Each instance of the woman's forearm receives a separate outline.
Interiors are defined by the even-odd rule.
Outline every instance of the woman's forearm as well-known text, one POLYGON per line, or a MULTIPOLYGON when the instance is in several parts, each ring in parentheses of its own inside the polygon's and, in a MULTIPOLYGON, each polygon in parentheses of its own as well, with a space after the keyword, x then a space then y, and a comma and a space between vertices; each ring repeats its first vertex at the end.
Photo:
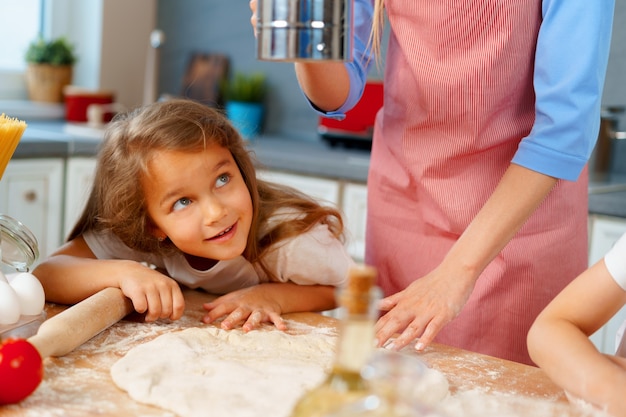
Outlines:
POLYGON ((343 63, 296 63, 295 70, 298 81, 303 91, 310 101, 321 110, 326 111, 333 111, 338 109, 346 100, 348 96, 350 86, 348 73, 343 63))
POLYGON ((495 258, 508 243, 551 191, 556 183, 556 179, 512 163, 505 173, 491 196, 446 256, 444 264, 450 263, 461 267, 466 272, 464 276, 470 276, 475 280, 489 263, 495 258))

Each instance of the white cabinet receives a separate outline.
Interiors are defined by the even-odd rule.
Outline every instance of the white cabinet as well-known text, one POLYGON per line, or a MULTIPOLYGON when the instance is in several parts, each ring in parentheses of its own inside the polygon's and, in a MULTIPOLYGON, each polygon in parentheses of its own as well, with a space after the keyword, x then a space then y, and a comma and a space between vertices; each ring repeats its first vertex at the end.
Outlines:
POLYGON ((63 159, 48 158, 50 159, 15 159, 10 161, 0 183, 0 213, 6 214, 20 221, 30 229, 37 239, 40 255, 39 259, 43 259, 58 247, 62 240, 61 233, 63 194, 63 181, 64 163, 63 159))
POLYGON ((342 201, 343 211, 345 215, 345 222, 348 250, 352 257, 357 261, 363 261, 365 252, 365 238, 367 207, 367 186, 363 184, 350 183, 346 183, 343 188, 342 201))
POLYGON ((589 252, 589 265, 592 265, 602 258, 614 244, 626 231, 626 219, 606 216, 592 215, 590 219, 589 252))
POLYGON ((75 157, 67 160, 65 187, 66 193, 64 215, 64 226, 63 237, 66 238, 80 216, 84 208, 92 186, 96 164, 96 158, 81 158, 75 157))
POLYGON ((338 181, 316 177, 292 174, 282 172, 261 170, 257 172, 258 177, 264 180, 286 185, 294 188, 314 198, 320 202, 325 204, 329 204, 338 207, 339 205, 339 190, 340 186, 338 181))
MULTIPOLYGON (((614 244, 626 231, 626 219, 605 216, 591 215, 590 220, 589 259, 589 265, 595 264, 598 260, 602 259, 614 244)), ((626 318, 626 306, 617 314, 604 326, 591 336, 591 340, 599 350, 605 353, 612 354, 615 352, 615 337, 619 328, 626 318)))
POLYGON ((367 188, 365 184, 355 183, 345 183, 338 180, 273 171, 262 170, 258 172, 259 178, 269 181, 290 186, 304 193, 313 197, 322 203, 331 205, 339 209, 343 213, 347 239, 346 243, 348 251, 355 261, 361 262, 364 258, 367 193, 367 188))

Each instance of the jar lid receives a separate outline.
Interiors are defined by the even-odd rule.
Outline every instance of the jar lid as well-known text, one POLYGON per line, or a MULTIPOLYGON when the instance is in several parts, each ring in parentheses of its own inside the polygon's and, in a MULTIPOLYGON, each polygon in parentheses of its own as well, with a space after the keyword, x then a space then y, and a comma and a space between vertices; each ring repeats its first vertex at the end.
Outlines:
POLYGON ((5 264, 12 267, 18 271, 28 271, 29 269, 37 259, 39 255, 37 240, 31 231, 23 224, 19 221, 5 214, 0 214, 0 260, 5 264))

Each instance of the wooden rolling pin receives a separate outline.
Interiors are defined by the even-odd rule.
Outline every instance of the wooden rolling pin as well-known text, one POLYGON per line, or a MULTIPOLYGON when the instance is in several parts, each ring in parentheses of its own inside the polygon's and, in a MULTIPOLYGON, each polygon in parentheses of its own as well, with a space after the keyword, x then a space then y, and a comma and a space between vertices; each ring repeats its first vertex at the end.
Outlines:
POLYGON ((37 334, 29 338, 28 342, 32 344, 40 354, 42 359, 51 356, 56 357, 65 355, 134 311, 131 300, 124 295, 120 289, 111 287, 103 290, 72 306, 42 323, 38 330, 37 334))

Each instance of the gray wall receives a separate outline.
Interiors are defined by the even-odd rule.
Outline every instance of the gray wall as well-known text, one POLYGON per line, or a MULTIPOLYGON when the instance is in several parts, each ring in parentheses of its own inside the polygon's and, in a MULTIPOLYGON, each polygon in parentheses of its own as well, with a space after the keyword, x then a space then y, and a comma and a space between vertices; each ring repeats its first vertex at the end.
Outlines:
POLYGON ((250 22, 249 0, 158 0, 158 27, 165 32, 166 40, 161 51, 160 86, 161 93, 177 94, 181 92, 182 79, 191 53, 198 52, 219 53, 229 56, 231 71, 261 71, 267 74, 270 88, 264 132, 268 134, 281 133, 297 139, 315 139, 316 133, 317 117, 310 109, 300 93, 294 73, 292 64, 263 62, 255 59, 255 40, 250 22))
MULTIPOLYGON (((298 88, 292 65, 287 63, 272 63, 257 61, 255 57, 255 42, 250 21, 249 0, 158 0, 158 27, 165 32, 166 41, 161 51, 160 82, 161 93, 180 94, 182 81, 190 54, 194 52, 224 53, 230 57, 232 71, 262 71, 267 74, 270 87, 268 111, 265 129, 266 134, 280 134, 299 139, 316 140, 317 116, 309 109, 298 88)), ((611 52, 603 101, 604 105, 626 105, 626 8, 626 0, 616 0, 615 21, 611 52)), ((615 143, 614 170, 626 173, 626 141, 615 143)), ((626 130, 626 113, 620 120, 620 128, 626 130)))

